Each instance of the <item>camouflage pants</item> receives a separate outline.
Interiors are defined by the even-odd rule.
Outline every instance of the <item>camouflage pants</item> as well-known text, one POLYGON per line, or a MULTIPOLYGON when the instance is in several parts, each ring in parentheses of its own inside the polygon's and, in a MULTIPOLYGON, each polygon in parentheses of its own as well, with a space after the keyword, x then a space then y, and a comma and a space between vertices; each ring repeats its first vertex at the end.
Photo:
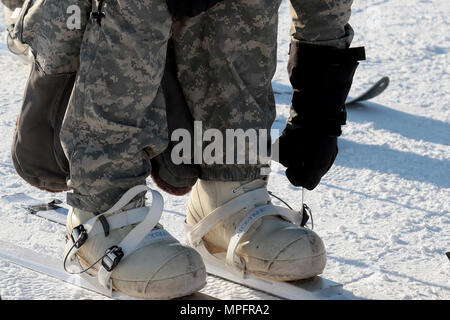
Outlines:
MULTIPOLYGON (((199 16, 174 21, 168 12, 164 0, 118 0, 105 2, 103 10, 107 16, 100 21, 91 21, 86 29, 80 55, 80 68, 61 132, 61 140, 70 164, 70 185, 75 191, 67 197, 70 204, 83 209, 98 212, 106 210, 114 204, 118 196, 132 186, 143 183, 151 171, 151 160, 166 149, 169 141, 167 119, 178 114, 167 114, 164 94, 161 88, 169 39, 173 39, 177 73, 192 119, 202 122, 203 130, 214 128, 223 132, 227 129, 270 129, 275 118, 275 105, 271 82, 276 66, 278 10, 281 0, 225 0, 199 16)), ((293 0, 293 35, 297 40, 340 46, 348 45, 351 40, 351 29, 347 24, 350 14, 351 0, 293 0)), ((208 180, 249 180, 259 177, 261 165, 205 165, 200 166, 199 177, 208 180)))

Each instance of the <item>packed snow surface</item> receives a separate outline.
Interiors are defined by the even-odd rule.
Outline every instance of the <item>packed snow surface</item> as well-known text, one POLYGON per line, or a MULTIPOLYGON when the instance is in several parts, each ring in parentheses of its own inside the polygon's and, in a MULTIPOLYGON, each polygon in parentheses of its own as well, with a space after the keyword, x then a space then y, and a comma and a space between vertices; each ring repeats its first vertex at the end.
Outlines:
MULTIPOLYGON (((348 111, 349 120, 340 143, 340 153, 335 165, 316 190, 308 193, 306 199, 314 214, 315 230, 323 238, 328 250, 328 263, 324 277, 344 284, 345 292, 342 298, 365 299, 450 299, 450 263, 445 255, 450 249, 450 109, 449 89, 450 2, 438 0, 355 0, 351 23, 356 32, 353 46, 366 45, 368 59, 359 66, 350 96, 358 95, 381 77, 387 75, 391 80, 391 88, 372 102, 348 111)), ((26 184, 14 171, 10 157, 11 141, 30 67, 8 53, 4 39, 6 27, 4 16, 0 12, 0 135, 3 140, 0 146, 0 239, 55 257, 62 256, 65 233, 64 227, 27 214, 23 207, 29 203, 51 200, 55 195, 39 191, 26 184)), ((3 299, 102 299, 103 297, 0 260, 0 292, 3 299)), ((289 7, 287 1, 283 1, 280 12, 278 67, 273 83, 277 100, 278 118, 273 128, 282 128, 288 114, 291 90, 286 72, 289 37, 289 7)), ((210 277, 208 286, 202 291, 224 299, 262 299, 271 297, 261 293, 210 277)), ((164 194, 167 207, 161 223, 178 238, 183 240, 183 224, 187 197, 175 197, 164 194)), ((298 208, 302 191, 289 185, 282 166, 274 163, 269 189, 298 208)), ((64 200, 64 194, 55 196, 64 200)))

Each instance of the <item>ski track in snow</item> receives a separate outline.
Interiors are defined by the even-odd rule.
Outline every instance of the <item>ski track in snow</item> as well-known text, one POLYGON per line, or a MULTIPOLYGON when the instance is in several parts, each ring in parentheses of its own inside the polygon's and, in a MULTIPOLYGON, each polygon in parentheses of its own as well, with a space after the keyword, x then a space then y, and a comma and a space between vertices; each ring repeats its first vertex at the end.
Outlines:
MULTIPOLYGON (((450 2, 435 0, 365 0, 355 1, 351 23, 356 33, 353 46, 366 45, 368 60, 360 64, 350 96, 355 96, 384 75, 391 77, 391 84, 387 91, 371 103, 349 110, 349 120, 340 143, 340 153, 335 165, 317 189, 308 193, 307 202, 313 210, 316 230, 323 238, 328 250, 328 264, 324 274, 326 278, 343 283, 346 291, 341 298, 370 299, 450 299, 450 264, 444 253, 450 250, 450 134, 449 22, 450 2)), ((65 231, 63 227, 26 214, 22 206, 37 201, 49 201, 56 197, 63 200, 64 196, 45 193, 28 186, 14 171, 10 158, 12 136, 30 67, 8 53, 4 40, 6 27, 2 10, 0 16, 0 136, 4 139, 0 146, 0 239, 56 257, 62 256, 65 231)), ((16 266, 0 259, 0 292, 3 299, 104 299, 104 297, 16 266)), ((288 47, 289 13, 288 3, 284 0, 280 12, 280 32, 278 54, 278 67, 273 83, 276 92, 278 117, 273 128, 282 128, 289 113, 290 87, 286 73, 288 47)), ((223 299, 271 299, 267 295, 211 277, 204 291, 223 299)), ((187 197, 175 197, 164 194, 167 206, 162 221, 166 228, 179 239, 183 239, 183 222, 187 197)), ((274 163, 269 189, 299 207, 300 191, 289 184, 280 165, 274 163)))

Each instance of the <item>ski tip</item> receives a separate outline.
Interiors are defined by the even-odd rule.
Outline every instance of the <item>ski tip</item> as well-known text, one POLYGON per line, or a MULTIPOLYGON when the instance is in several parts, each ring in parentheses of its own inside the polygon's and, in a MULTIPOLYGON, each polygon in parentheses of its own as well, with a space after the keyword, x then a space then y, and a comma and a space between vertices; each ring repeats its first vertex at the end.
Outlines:
POLYGON ((450 252, 447 252, 446 255, 449 260, 450 260, 450 252))
POLYGON ((390 78, 387 76, 384 77, 378 81, 375 85, 378 89, 381 94, 384 90, 386 90, 390 83, 390 78))
POLYGON ((376 97, 382 94, 388 87, 390 83, 390 79, 388 76, 384 76, 386 77, 383 77, 379 80, 366 91, 362 94, 360 95, 356 98, 352 99, 345 104, 348 106, 352 106, 367 101, 376 97))

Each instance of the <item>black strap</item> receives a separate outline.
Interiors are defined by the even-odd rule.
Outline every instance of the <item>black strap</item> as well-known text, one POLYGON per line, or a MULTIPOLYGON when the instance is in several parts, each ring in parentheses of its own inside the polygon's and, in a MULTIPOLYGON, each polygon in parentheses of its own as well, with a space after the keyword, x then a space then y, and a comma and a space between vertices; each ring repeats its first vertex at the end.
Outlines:
POLYGON ((303 60, 307 63, 322 62, 333 64, 350 63, 359 61, 366 60, 365 47, 359 47, 342 49, 326 46, 321 46, 298 42, 291 42, 290 55, 296 55, 297 57, 296 62, 297 60, 300 64, 303 60))
POLYGON ((106 14, 102 11, 103 9, 104 0, 99 0, 99 4, 97 10, 97 12, 92 12, 91 15, 91 19, 92 19, 96 20, 99 26, 101 26, 101 23, 102 19, 106 17, 106 14))
POLYGON ((101 223, 104 231, 105 237, 108 237, 110 233, 110 226, 106 218, 104 217, 106 216, 101 216, 100 215, 99 220, 101 223))
POLYGON ((215 5, 224 0, 166 0, 167 5, 169 10, 173 17, 177 18, 186 17, 194 17, 206 11, 215 5))

